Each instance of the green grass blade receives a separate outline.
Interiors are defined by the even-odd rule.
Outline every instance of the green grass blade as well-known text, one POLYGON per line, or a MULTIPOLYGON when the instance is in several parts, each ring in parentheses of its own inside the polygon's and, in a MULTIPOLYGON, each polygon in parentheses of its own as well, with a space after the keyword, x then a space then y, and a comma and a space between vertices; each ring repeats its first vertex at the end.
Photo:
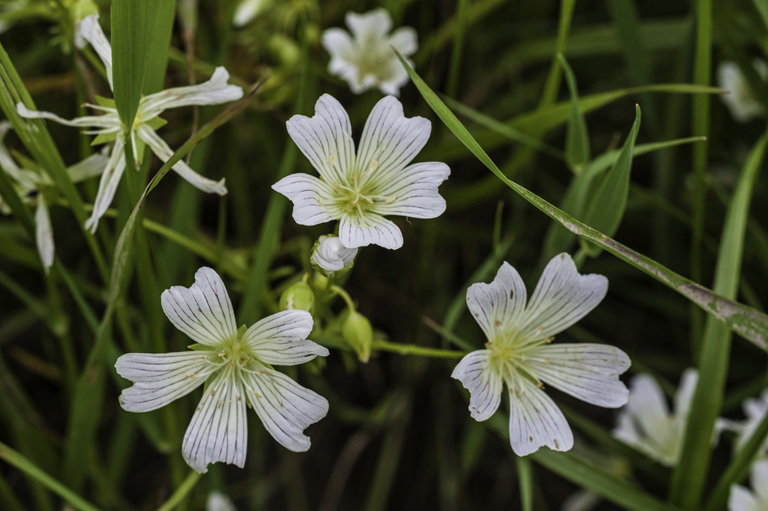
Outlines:
MULTIPOLYGON (((716 419, 721 410, 729 357, 731 335, 725 324, 715 321, 710 315, 706 322, 699 364, 699 378, 692 402, 680 461, 673 473, 671 499, 686 509, 698 509, 705 483, 711 454, 711 444, 716 419)), ((768 130, 754 147, 747 160, 727 212, 720 245, 715 274, 714 290, 728 298, 735 297, 738 287, 746 227, 752 191, 768 146, 768 130)))
POLYGON ((586 122, 583 114, 579 106, 579 99, 578 90, 575 77, 571 69, 564 56, 560 53, 559 61, 565 75, 571 102, 571 111, 567 126, 566 137, 566 160, 573 170, 578 174, 586 163, 591 159, 588 132, 586 122))
POLYGON ((517 467, 520 490, 521 506, 522 511, 533 511, 533 476, 530 461, 527 457, 517 457, 517 467))
POLYGON ((0 457, 8 463, 27 474, 51 490, 59 495, 65 500, 75 509, 81 511, 99 511, 99 509, 84 499, 52 477, 26 458, 20 453, 12 449, 4 443, 0 443, 0 457))
POLYGON ((448 97, 443 97, 443 101, 448 104, 451 108, 472 121, 512 140, 520 143, 553 157, 561 160, 565 160, 565 153, 561 150, 525 133, 492 118, 465 105, 448 97))
POLYGON ((572 217, 522 186, 508 179, 499 169, 468 131, 448 108, 400 55, 401 63, 406 69, 417 88, 432 109, 454 134, 494 175, 527 201, 545 214, 585 240, 590 241, 681 294, 732 329, 764 350, 768 348, 768 315, 722 296, 670 270, 654 260, 631 249, 572 217))
MULTIPOLYGON (((686 84, 656 84, 650 85, 609 91, 583 96, 579 100, 579 107, 584 114, 607 105, 625 97, 651 92, 678 94, 722 94, 727 91, 715 87, 686 84)), ((517 116, 503 123, 518 132, 530 135, 542 131, 547 132, 567 122, 571 114, 571 105, 570 101, 555 104, 545 108, 517 116)), ((450 141, 435 147, 424 153, 424 159, 439 159, 443 161, 451 161, 466 156, 466 151, 450 141)), ((482 143, 483 147, 488 151, 507 144, 508 136, 500 133, 496 130, 488 129, 475 134, 475 138, 482 143)))
MULTIPOLYGON (((559 208, 577 219, 583 217, 587 202, 588 194, 594 180, 607 169, 615 164, 621 152, 620 148, 602 154, 590 162, 582 173, 574 177, 564 195, 559 208)), ((557 223, 552 223, 549 228, 545 237, 544 248, 544 259, 548 259, 557 254, 569 250, 575 236, 561 225, 557 223)), ((645 154, 675 146, 705 140, 700 137, 690 137, 669 141, 643 144, 635 146, 632 154, 632 158, 645 154)))
POLYGON ((168 53, 175 16, 176 6, 176 0, 154 0, 149 4, 150 12, 149 19, 152 20, 152 25, 148 45, 146 69, 146 73, 143 85, 143 94, 151 94, 162 89, 168 58, 168 53))
MULTIPOLYGON (((289 201, 274 192, 270 197, 262 224, 253 264, 249 274, 246 287, 237 317, 246 324, 250 324, 260 319, 260 299, 267 283, 267 275, 276 251, 279 247, 279 238, 285 211, 289 201)), ((305 36, 301 46, 302 56, 302 63, 301 68, 305 70, 302 74, 295 108, 296 112, 302 112, 307 108, 309 88, 309 77, 310 73, 306 72, 309 62, 309 44, 305 36)), ((287 142, 275 182, 290 172, 296 160, 297 154, 297 146, 291 141, 287 142)))
POLYGON ((628 482, 613 475, 597 465, 572 452, 559 453, 546 449, 541 449, 530 456, 533 460, 555 473, 577 485, 601 496, 620 506, 624 509, 635 511, 671 511, 679 509, 668 503, 657 500, 647 492, 628 482))
POLYGON ((113 0, 111 11, 111 20, 112 26, 111 37, 113 60, 113 83, 115 104, 124 126, 131 127, 137 112, 144 84, 147 67, 150 29, 153 25, 153 21, 150 17, 151 9, 149 0, 113 0))
MULTIPOLYGON (((691 278, 696 281, 701 281, 703 276, 701 252, 704 232, 706 193, 706 176, 708 165, 708 144, 694 146, 691 173, 693 177, 692 211, 693 229, 689 257, 691 278)), ((710 84, 712 43, 712 0, 700 0, 695 3, 696 21, 696 35, 693 82, 700 85, 710 84)), ((707 136, 709 129, 709 98, 705 96, 697 96, 692 99, 691 132, 696 135, 707 136)), ((701 342, 701 314, 696 308, 691 308, 691 343, 695 357, 701 342)))
POLYGON ((714 490, 707 500, 704 511, 715 511, 725 508, 732 485, 740 483, 746 477, 755 461, 761 455, 761 447, 768 436, 768 414, 765 414, 761 421, 748 440, 741 448, 734 457, 717 483, 714 490))
POLYGON ((613 167, 602 180, 595 194, 591 199, 583 221, 609 237, 614 235, 618 228, 624 215, 629 190, 630 176, 634 147, 641 121, 641 108, 636 104, 636 117, 629 135, 613 167))

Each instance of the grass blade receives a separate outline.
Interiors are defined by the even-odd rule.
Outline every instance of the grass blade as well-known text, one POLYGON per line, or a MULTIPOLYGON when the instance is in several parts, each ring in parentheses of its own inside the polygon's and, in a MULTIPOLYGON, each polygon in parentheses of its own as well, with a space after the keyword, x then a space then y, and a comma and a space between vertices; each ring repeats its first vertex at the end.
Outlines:
MULTIPOLYGON (((711 454, 711 445, 716 419, 721 410, 729 357, 731 335, 726 325, 715 320, 711 315, 706 322, 699 364, 699 378, 691 405, 680 462, 673 473, 671 499, 686 509, 698 509, 705 482, 711 454)), ((748 157, 727 212, 716 266, 714 290, 729 298, 735 297, 738 287, 746 227, 752 191, 762 165, 768 143, 768 131, 765 132, 748 157)))
POLYGON ((63 498, 75 509, 82 511, 100 511, 94 506, 42 470, 18 452, 3 443, 0 443, 0 458, 24 472, 63 498))
POLYGON ((558 55, 560 64, 564 72, 570 96, 571 104, 571 111, 567 126, 566 143, 566 160, 577 175, 591 158, 590 154, 589 137, 586 122, 583 114, 579 106, 579 101, 578 90, 575 77, 564 56, 558 55))
POLYGON ((111 38, 113 57, 113 83, 115 104, 124 126, 131 127, 138 109, 144 84, 147 66, 150 31, 152 24, 150 17, 150 9, 149 0, 115 0, 112 2, 111 19, 112 27, 111 38))
POLYGON ((422 95, 433 110, 455 135, 494 175, 527 201, 545 214, 585 240, 590 241, 681 294, 732 329, 764 350, 768 348, 768 315, 715 293, 703 286, 683 277, 650 258, 631 249, 572 217, 522 186, 508 179, 499 169, 468 131, 448 108, 398 53, 403 65, 422 95))
POLYGON ((630 176, 634 147, 641 120, 641 108, 636 104, 636 117, 629 135, 613 167, 602 180, 585 214, 584 222, 608 236, 613 236, 618 229, 624 214, 629 190, 630 176))

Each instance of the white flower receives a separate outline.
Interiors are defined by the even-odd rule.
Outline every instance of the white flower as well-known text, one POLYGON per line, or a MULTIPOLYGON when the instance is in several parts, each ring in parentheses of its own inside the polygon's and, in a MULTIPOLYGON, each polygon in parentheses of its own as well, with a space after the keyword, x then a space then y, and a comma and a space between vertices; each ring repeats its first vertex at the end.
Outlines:
POLYGON ((613 436, 664 465, 675 466, 679 460, 686 428, 688 414, 699 374, 693 369, 687 369, 683 374, 674 401, 674 413, 670 413, 663 391, 655 380, 648 374, 637 374, 630 383, 630 391, 628 403, 619 415, 617 426, 612 432, 613 436))
MULTIPOLYGON (((0 167, 11 179, 15 185, 16 191, 23 201, 36 205, 35 217, 36 236, 36 245, 44 268, 47 273, 54 261, 55 249, 48 204, 45 195, 40 189, 47 187, 55 187, 47 173, 22 168, 17 165, 4 143, 5 136, 12 127, 8 121, 2 121, 0 125, 0 167)), ((99 154, 95 154, 76 164, 66 169, 70 179, 75 183, 99 175, 102 171, 107 160, 106 156, 99 154)), ((0 210, 7 214, 10 210, 5 202, 0 197, 0 210)))
MULTIPOLYGON (((718 419, 718 428, 722 430, 728 430, 737 433, 737 437, 735 445, 736 451, 740 450, 751 437, 768 412, 768 389, 764 389, 759 399, 750 398, 746 399, 743 404, 743 411, 747 418, 743 421, 734 421, 727 419, 718 419)), ((768 439, 766 439, 760 449, 762 454, 768 453, 768 439)))
POLYGON ((208 494, 208 497, 206 503, 206 511, 236 511, 236 508, 230 498, 218 491, 213 491, 208 494))
POLYGON ((246 406, 252 407, 271 436, 287 449, 297 452, 306 451, 310 446, 310 439, 302 433, 305 428, 326 416, 328 409, 328 401, 314 392, 301 386, 284 374, 273 369, 271 364, 292 366, 329 354, 327 349, 306 339, 314 326, 310 313, 298 310, 283 311, 263 319, 249 328, 236 326, 233 308, 222 280, 214 270, 204 267, 197 271, 194 284, 189 288, 175 286, 163 292, 161 302, 165 314, 174 325, 196 342, 191 351, 162 354, 131 353, 120 356, 115 366, 119 375, 136 383, 121 393, 120 402, 125 411, 144 412, 157 409, 191 392, 206 382, 204 394, 185 434, 182 447, 184 459, 196 471, 205 473, 209 463, 222 462, 244 467, 247 443, 246 406))
MULTIPOLYGON (((757 117, 764 115, 764 109, 762 105, 755 97, 745 77, 736 63, 728 61, 721 63, 718 70, 719 86, 729 91, 729 94, 720 95, 722 100, 728 108, 734 119, 739 122, 745 122, 757 117)), ((762 60, 755 60, 753 64, 760 77, 764 79, 768 76, 768 67, 762 60)))
POLYGON ((346 15, 346 23, 352 33, 352 37, 344 29, 332 28, 323 32, 322 44, 331 56, 328 69, 330 73, 347 81, 352 91, 357 94, 376 86, 385 94, 398 95, 400 88, 408 82, 409 77, 392 48, 394 48, 405 57, 413 55, 418 48, 416 31, 408 26, 400 28, 390 35, 392 21, 388 12, 381 8, 362 14, 356 14, 349 11, 346 15))
POLYGON ((450 174, 449 166, 434 161, 408 165, 428 141, 431 129, 431 122, 421 117, 405 118, 401 103, 392 96, 385 97, 375 105, 365 125, 359 147, 356 154, 349 117, 339 101, 325 93, 316 103, 314 118, 296 115, 287 122, 288 133, 319 173, 320 178, 301 173, 287 176, 271 187, 294 202, 293 217, 298 224, 313 225, 340 219, 339 238, 344 247, 353 248, 375 244, 391 249, 401 248, 403 241, 401 230, 383 215, 397 215, 418 218, 434 218, 445 212, 445 200, 438 194, 438 187, 450 174))
POLYGON ((535 452, 541 445, 560 451, 567 451, 574 445, 572 432, 563 414, 542 388, 542 382, 584 401, 603 407, 619 407, 626 403, 628 391, 618 377, 630 367, 630 360, 624 352, 612 346, 597 344, 550 344, 552 337, 573 325, 598 305, 607 292, 607 279, 600 275, 580 275, 569 255, 564 253, 554 257, 545 268, 530 300, 523 282, 517 271, 505 261, 491 284, 475 283, 467 290, 467 305, 488 339, 485 349, 472 352, 462 359, 451 374, 471 392, 469 409, 474 420, 483 421, 491 417, 500 405, 504 384, 506 384, 510 401, 510 416, 509 431, 511 446, 516 454, 522 456, 535 452))
POLYGON ((242 0, 238 5, 233 18, 233 24, 238 27, 244 26, 257 17, 260 12, 267 6, 270 0, 242 0))
POLYGON ((358 251, 358 248, 346 248, 339 240, 337 236, 324 235, 319 237, 313 248, 310 260, 311 264, 318 267, 325 273, 330 274, 351 268, 358 251))
POLYGON ((738 485, 732 485, 728 505, 729 511, 768 511, 768 460, 764 459, 756 461, 751 470, 751 485, 754 493, 745 487, 738 485))
MULTIPOLYGON (((193 105, 212 105, 239 99, 243 93, 241 87, 226 84, 229 76, 224 68, 218 67, 210 80, 199 85, 173 88, 143 97, 140 102, 136 116, 130 131, 134 160, 138 163, 145 143, 161 161, 166 162, 173 154, 173 150, 154 131, 166 123, 158 116, 167 109, 193 105)), ((114 142, 110 157, 104 170, 91 217, 86 221, 86 227, 95 232, 99 221, 111 203, 125 167, 124 127, 112 100, 105 100, 99 105, 86 105, 93 109, 105 112, 101 115, 87 116, 66 120, 52 113, 32 111, 21 103, 17 104, 17 111, 23 117, 48 119, 68 126, 88 128, 84 133, 98 135, 94 143, 114 142)), ((77 33, 91 44, 105 66, 110 85, 112 88, 112 54, 111 47, 98 23, 98 18, 92 15, 82 19, 77 33)), ((227 193, 223 179, 217 182, 206 178, 197 173, 182 160, 173 166, 173 170, 194 186, 203 191, 223 195, 227 193)))

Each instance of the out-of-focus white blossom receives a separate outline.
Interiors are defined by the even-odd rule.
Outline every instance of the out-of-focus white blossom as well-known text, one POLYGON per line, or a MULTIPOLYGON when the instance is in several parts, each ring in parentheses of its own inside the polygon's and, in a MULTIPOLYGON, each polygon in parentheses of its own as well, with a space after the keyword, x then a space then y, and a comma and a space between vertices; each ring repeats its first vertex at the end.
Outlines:
POLYGON ((418 48, 416 31, 410 27, 401 27, 390 34, 392 27, 392 19, 385 9, 376 9, 363 14, 347 13, 346 23, 351 32, 338 28, 332 28, 324 31, 322 38, 323 45, 330 55, 329 72, 345 80, 353 92, 358 94, 377 86, 384 94, 398 95, 400 88, 408 82, 409 77, 392 48, 396 49, 404 58, 413 55, 418 48))

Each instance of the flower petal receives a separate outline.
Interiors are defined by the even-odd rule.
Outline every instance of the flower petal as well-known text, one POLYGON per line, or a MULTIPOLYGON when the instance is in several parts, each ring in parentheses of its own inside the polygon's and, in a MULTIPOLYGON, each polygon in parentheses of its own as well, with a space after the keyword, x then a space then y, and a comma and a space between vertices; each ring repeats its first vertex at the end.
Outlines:
POLYGON ((222 462, 235 465, 241 468, 244 466, 247 450, 247 419, 243 385, 234 368, 228 368, 218 374, 206 390, 198 406, 186 431, 182 446, 182 454, 189 466, 199 473, 206 473, 208 464, 222 462))
POLYGON ((510 420, 509 429, 510 441, 513 451, 519 456, 524 456, 537 451, 542 445, 557 451, 569 451, 573 445, 573 434, 565 418, 560 410, 546 393, 527 380, 521 377, 516 377, 515 388, 509 388, 510 400, 510 420))
POLYGON ((121 126, 118 115, 107 114, 95 116, 86 116, 80 117, 70 120, 65 119, 50 112, 29 110, 23 103, 19 102, 16 106, 17 112, 21 117, 32 119, 48 119, 67 126, 74 127, 86 127, 99 128, 111 131, 115 131, 119 130, 121 126))
POLYGON ((198 343, 211 346, 219 345, 232 338, 237 334, 234 313, 231 302, 223 282, 217 273, 212 269, 205 266, 196 271, 194 284, 188 288, 180 286, 174 286, 164 291, 161 296, 162 307, 167 317, 176 327, 198 343))
MULTIPOLYGON (((331 28, 324 31, 322 35, 322 45, 332 57, 332 61, 339 58, 347 62, 353 55, 354 49, 354 44, 348 32, 342 29, 336 28, 331 28)), ((331 67, 329 69, 331 73, 336 74, 336 70, 331 67)))
POLYGON ((35 216, 36 234, 36 242, 38 251, 46 273, 47 274, 54 261, 54 242, 52 228, 48 208, 44 197, 40 194, 38 197, 35 216))
POLYGON ((142 99, 139 109, 144 120, 150 119, 158 115, 163 111, 168 109, 194 105, 214 105, 237 100, 243 96, 243 91, 241 87, 227 83, 230 76, 225 67, 217 67, 208 81, 195 85, 171 88, 149 95, 142 99))
POLYGON ((580 275, 569 254, 563 253, 554 257, 545 268, 527 307, 524 321, 520 328, 520 335, 529 340, 545 339, 561 332, 577 322, 598 305, 607 292, 608 282, 604 276, 594 274, 580 275))
POLYGON ((572 396, 595 405, 613 408, 620 407, 627 403, 629 392, 618 376, 626 371, 630 365, 630 359, 623 351, 612 346, 597 344, 556 344, 541 346, 526 356, 526 367, 533 376, 572 396))
POLYGON ((450 169, 446 164, 435 162, 427 162, 411 165, 400 172, 396 179, 381 184, 381 187, 376 190, 376 195, 390 197, 386 202, 376 202, 372 210, 382 215, 396 215, 417 218, 435 218, 441 215, 446 209, 445 199, 439 194, 438 189, 439 184, 446 180, 450 174, 450 169))
POLYGON ((503 383, 499 374, 492 370, 489 363, 490 350, 481 349, 470 353, 461 359, 452 372, 451 377, 460 381, 470 393, 470 400, 469 409, 471 413, 471 417, 478 421, 484 421, 491 417, 499 407, 503 390, 503 383))
POLYGON ((644 434, 651 434, 659 429, 659 425, 667 424, 670 411, 663 393, 657 382, 649 374, 639 374, 631 378, 628 401, 626 406, 621 413, 635 419, 644 434))
POLYGON ((289 135, 327 184, 332 185, 345 183, 345 174, 354 172, 355 151, 350 120, 348 114, 339 102, 329 94, 323 94, 316 103, 314 116, 310 118, 302 115, 295 115, 288 120, 286 124, 289 135))
POLYGON ((100 179, 99 188, 93 206, 93 210, 90 217, 85 221, 85 227, 95 233, 100 219, 109 207, 113 199, 125 168, 125 161, 124 144, 121 138, 115 140, 110 157, 100 179))
POLYGON ((310 259, 311 264, 315 265, 326 272, 335 272, 340 271, 350 266, 357 254, 358 248, 347 248, 342 244, 337 236, 320 236, 312 252, 310 259))
POLYGON ((352 217, 345 215, 341 217, 339 229, 339 237, 341 242, 345 247, 352 248, 357 248, 374 244, 390 249, 397 249, 401 247, 403 243, 403 238, 400 229, 391 221, 379 215, 370 212, 361 217, 352 217))
POLYGON ((136 383, 131 387, 123 390, 120 399, 121 406, 126 410, 132 412, 146 412, 160 408, 173 401, 188 394, 201 385, 216 368, 207 358, 205 352, 193 351, 160 354, 131 353, 120 356, 116 361, 115 368, 119 375, 136 383))
POLYGON ((505 330, 516 323, 524 311, 527 298, 525 285, 515 268, 505 261, 499 269, 494 279, 490 284, 482 283, 472 284, 467 291, 467 305, 470 311, 484 332, 488 340, 492 341, 497 337, 504 334, 505 330))
POLYGON ((750 482, 752 487, 760 498, 766 503, 768 503, 768 460, 762 459, 755 462, 754 463, 751 470, 750 482))
POLYGON ((762 511, 765 509, 749 489, 735 484, 731 488, 728 504, 729 511, 762 511))
POLYGON ((389 45, 396 49, 399 53, 405 57, 410 56, 416 52, 418 48, 418 38, 416 30, 410 27, 401 27, 393 32, 389 38, 389 45))
POLYGON ((247 392, 249 401, 260 418, 266 429, 275 440, 288 449, 295 452, 308 451, 311 439, 302 433, 308 426, 321 420, 328 412, 328 401, 313 391, 303 387, 284 374, 265 368, 257 373, 244 373, 243 383, 247 392))
POLYGON ((289 366, 307 362, 318 356, 328 356, 329 352, 326 348, 306 339, 313 327, 313 320, 311 314, 302 310, 285 310, 264 318, 253 325, 245 332, 245 339, 249 346, 255 353, 258 359, 269 364, 289 366))
POLYGON ((340 213, 333 206, 333 193, 329 185, 316 177, 302 173, 296 173, 285 177, 273 185, 272 189, 283 195, 294 203, 293 218, 299 225, 315 225, 340 218, 340 213))
POLYGON ((379 101, 372 110, 366 122, 359 147, 356 170, 362 173, 362 181, 370 189, 379 189, 384 188, 400 179, 402 171, 421 150, 428 140, 431 132, 431 122, 423 117, 405 118, 401 102, 393 96, 387 96, 379 101))
MULTIPOLYGON (((101 175, 104 171, 108 164, 109 158, 105 154, 105 150, 101 153, 93 154, 83 160, 68 167, 66 170, 71 180, 75 183, 81 182, 87 179, 101 175)), ((109 146, 105 146, 104 149, 108 150, 109 146)))
MULTIPOLYGON (((175 172, 192 185, 202 191, 209 193, 215 193, 221 196, 228 194, 225 184, 225 179, 214 181, 199 174, 186 164, 185 160, 180 160, 172 167, 175 172)), ((161 161, 165 162, 169 160, 173 154, 172 150, 165 142, 155 131, 145 125, 141 125, 138 130, 139 137, 151 148, 153 152, 161 161)))
POLYGON ((390 15, 384 8, 379 8, 360 14, 349 12, 346 15, 346 23, 358 41, 363 41, 370 38, 383 38, 391 31, 392 21, 390 15))
POLYGON ((104 33, 98 21, 98 15, 89 15, 80 21, 76 33, 76 39, 82 38, 89 42, 101 60, 105 67, 108 80, 111 90, 113 88, 112 67, 112 51, 111 46, 104 33))

